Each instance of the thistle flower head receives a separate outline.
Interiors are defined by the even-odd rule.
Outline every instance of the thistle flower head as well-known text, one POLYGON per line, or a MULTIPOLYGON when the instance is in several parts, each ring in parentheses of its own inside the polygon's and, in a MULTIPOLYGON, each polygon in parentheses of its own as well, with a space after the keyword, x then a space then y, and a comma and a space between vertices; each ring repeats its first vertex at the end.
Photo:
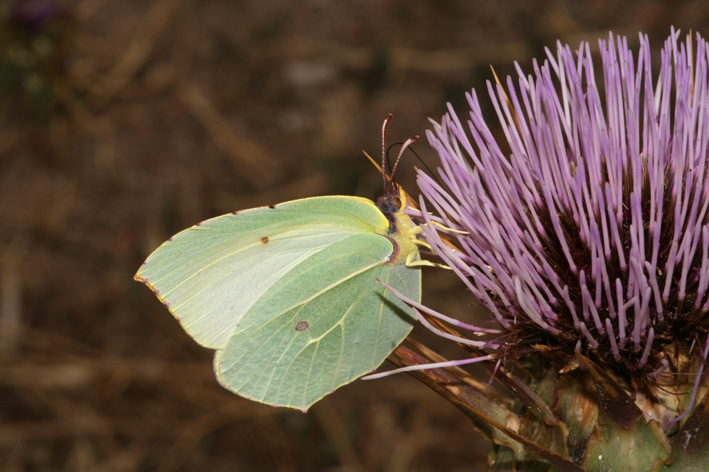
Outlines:
POLYGON ((661 50, 659 76, 653 77, 649 39, 641 34, 638 54, 632 53, 623 37, 599 41, 600 62, 594 60, 588 43, 575 51, 560 43, 542 64, 533 63, 534 74, 527 75, 517 66, 518 78, 507 78, 506 87, 488 82, 488 92, 500 124, 488 125, 475 91, 466 96, 471 110, 466 124, 452 110, 427 135, 441 161, 437 179, 421 171, 418 182, 423 196, 421 218, 438 223, 424 226, 423 237, 493 315, 501 331, 485 344, 488 349, 514 356, 542 344, 571 357, 577 351, 627 377, 648 385, 704 370, 709 322, 709 48, 703 38, 680 40, 674 29, 661 50), (505 139, 498 139, 493 130, 501 129, 505 139))

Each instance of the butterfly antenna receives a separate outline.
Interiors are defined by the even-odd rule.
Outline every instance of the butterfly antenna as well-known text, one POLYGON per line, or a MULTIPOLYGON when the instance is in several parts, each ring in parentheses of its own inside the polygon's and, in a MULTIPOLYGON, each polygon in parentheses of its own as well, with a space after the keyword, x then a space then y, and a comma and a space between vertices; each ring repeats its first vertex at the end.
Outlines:
POLYGON ((382 128, 382 163, 381 170, 382 168, 383 185, 385 189, 387 187, 386 164, 386 157, 387 153, 386 146, 386 134, 388 126, 392 118, 391 112, 384 121, 382 128))
MULTIPOLYGON (((392 114, 389 114, 384 121, 382 128, 382 175, 384 188, 386 189, 388 184, 387 179, 387 174, 386 170, 387 166, 388 150, 386 146, 386 133, 390 122, 392 118, 392 114)), ((418 135, 411 138, 407 139, 403 144, 395 161, 393 166, 388 166, 392 169, 389 175, 389 181, 393 183, 393 176, 405 150, 412 144, 418 140, 419 136, 418 135)), ((418 155, 414 152, 418 156, 418 155)))
POLYGON ((410 151, 415 155, 418 160, 425 169, 426 170, 428 175, 430 176, 440 185, 441 183, 436 176, 435 172, 431 169, 423 158, 417 153, 413 147, 410 147, 409 150, 410 151))
POLYGON ((406 140, 402 146, 396 159, 391 171, 391 175, 392 181, 397 167, 403 154, 408 147, 419 139, 419 135, 413 137, 406 140))
MULTIPOLYGON (((440 185, 441 183, 436 176, 434 172, 428 165, 424 159, 418 154, 412 146, 406 148, 415 155, 417 159, 426 171, 428 175, 436 181, 440 185)), ((389 159, 391 149, 399 145, 403 145, 403 142, 397 142, 389 145, 386 152, 387 156, 387 163, 391 169, 391 163, 389 159)))

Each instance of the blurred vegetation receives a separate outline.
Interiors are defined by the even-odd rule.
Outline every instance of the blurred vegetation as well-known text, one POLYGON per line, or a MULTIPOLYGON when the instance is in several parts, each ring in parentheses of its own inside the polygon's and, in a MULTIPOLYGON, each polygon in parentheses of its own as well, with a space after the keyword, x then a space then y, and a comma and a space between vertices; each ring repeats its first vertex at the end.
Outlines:
MULTIPOLYGON (((559 39, 573 45, 615 32, 628 35, 632 43, 641 29, 658 45, 674 26, 707 34, 709 6, 702 1, 486 1, 408 2, 401 0, 342 2, 265 0, 7 0, 0 5, 0 471, 361 470, 478 470, 488 451, 464 416, 408 376, 352 384, 314 407, 307 415, 253 404, 219 388, 210 369, 211 352, 195 345, 146 288, 132 281, 132 275, 149 252, 170 235, 200 220, 234 210, 320 194, 339 193, 375 197, 382 181, 360 153, 379 154, 381 121, 390 112, 395 115, 389 133, 391 142, 425 132, 428 117, 440 118, 448 100, 464 115, 464 92, 475 86, 482 97, 491 64, 501 77, 513 72, 514 59, 524 67, 559 39)), ((477 309, 453 278, 438 272, 425 273, 425 303, 461 318, 477 309)), ((408 162, 397 179, 415 195, 413 163, 408 162)), ((447 356, 463 355, 439 340, 429 339, 447 356)), ((436 163, 423 138, 416 148, 429 163, 436 163)))

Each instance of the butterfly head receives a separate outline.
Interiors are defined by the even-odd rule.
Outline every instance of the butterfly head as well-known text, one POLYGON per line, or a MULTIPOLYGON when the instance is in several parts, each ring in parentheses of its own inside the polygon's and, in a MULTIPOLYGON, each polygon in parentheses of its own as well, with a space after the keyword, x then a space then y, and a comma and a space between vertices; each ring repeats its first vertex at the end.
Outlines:
POLYGON ((393 181, 389 181, 386 186, 383 194, 378 199, 376 204, 379 209, 387 218, 392 224, 395 223, 395 215, 400 212, 405 210, 406 195, 401 187, 393 181))

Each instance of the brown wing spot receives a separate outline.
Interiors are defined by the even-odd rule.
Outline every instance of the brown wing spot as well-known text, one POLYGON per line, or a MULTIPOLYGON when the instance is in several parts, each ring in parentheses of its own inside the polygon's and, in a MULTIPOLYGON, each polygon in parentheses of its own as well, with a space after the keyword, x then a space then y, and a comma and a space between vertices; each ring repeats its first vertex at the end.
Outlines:
POLYGON ((266 245, 267 244, 269 243, 269 238, 267 236, 263 236, 260 240, 262 244, 266 245))
POLYGON ((276 207, 276 206, 272 204, 273 205, 269 205, 268 208, 273 209, 277 208, 276 207))
POLYGON ((306 330, 309 329, 309 323, 306 321, 300 321, 296 324, 295 329, 296 331, 301 332, 306 330))

